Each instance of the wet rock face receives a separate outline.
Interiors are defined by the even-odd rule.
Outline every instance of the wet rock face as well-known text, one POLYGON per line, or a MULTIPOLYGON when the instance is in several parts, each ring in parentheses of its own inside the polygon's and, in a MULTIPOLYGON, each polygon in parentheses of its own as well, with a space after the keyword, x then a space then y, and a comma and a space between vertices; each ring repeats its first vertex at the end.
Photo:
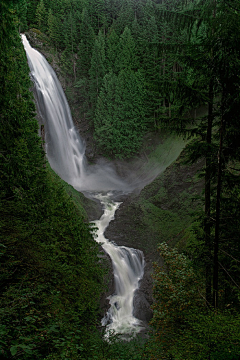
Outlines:
POLYGON ((101 248, 99 257, 100 261, 104 263, 104 264, 109 270, 105 277, 105 282, 107 285, 106 291, 102 294, 100 301, 100 313, 101 319, 105 315, 109 308, 110 307, 108 297, 114 293, 115 289, 114 282, 114 278, 112 264, 110 257, 106 254, 104 250, 101 248))
MULTIPOLYGON (((133 301, 133 305, 134 309, 133 312, 133 316, 142 321, 147 325, 153 316, 153 312, 151 306, 153 302, 152 295, 152 279, 151 275, 152 271, 152 263, 147 261, 145 266, 143 279, 140 281, 139 288, 135 292, 133 301)), ((109 256, 101 249, 99 257, 101 261, 105 263, 109 269, 109 271, 105 278, 106 284, 108 284, 107 290, 103 293, 100 302, 100 316, 103 317, 106 313, 110 307, 108 297, 113 294, 114 294, 115 290, 113 271, 111 259, 110 260, 109 256)))
POLYGON ((143 321, 144 322, 148 323, 151 319, 153 315, 153 312, 150 306, 151 306, 149 302, 147 300, 145 294, 139 289, 135 291, 135 293, 133 303, 134 308, 133 312, 133 316, 134 316, 138 319, 143 321))
POLYGON ((134 308, 133 315, 140 320, 141 320, 146 323, 150 323, 149 322, 153 316, 153 310, 152 312, 151 306, 153 303, 153 298, 152 294, 153 282, 152 278, 153 268, 151 259, 147 256, 145 258, 146 265, 145 263, 144 274, 143 279, 141 280, 139 285, 139 289, 135 291, 134 301, 133 302, 134 308))

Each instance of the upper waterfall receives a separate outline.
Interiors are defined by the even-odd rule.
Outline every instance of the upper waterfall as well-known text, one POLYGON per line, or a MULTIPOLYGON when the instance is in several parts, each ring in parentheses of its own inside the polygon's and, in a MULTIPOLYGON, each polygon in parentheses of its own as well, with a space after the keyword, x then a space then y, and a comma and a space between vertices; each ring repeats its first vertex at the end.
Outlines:
POLYGON ((54 71, 47 61, 38 51, 31 47, 25 35, 22 35, 22 40, 27 56, 32 78, 34 79, 36 99, 41 117, 45 127, 45 135, 47 156, 51 166, 64 180, 72 185, 79 190, 99 191, 114 190, 120 190, 124 191, 128 189, 128 185, 122 180, 121 180, 112 167, 106 164, 102 167, 96 165, 89 167, 85 157, 85 146, 73 123, 69 106, 61 85, 54 71))
POLYGON ((46 150, 49 161, 53 169, 63 177, 66 181, 70 181, 76 178, 83 177, 85 173, 84 157, 85 147, 82 141, 75 130, 70 111, 69 106, 62 88, 55 73, 44 57, 37 51, 30 46, 28 41, 24 35, 22 35, 23 44, 28 58, 28 62, 35 85, 35 91, 41 116, 45 126, 46 140, 46 150))

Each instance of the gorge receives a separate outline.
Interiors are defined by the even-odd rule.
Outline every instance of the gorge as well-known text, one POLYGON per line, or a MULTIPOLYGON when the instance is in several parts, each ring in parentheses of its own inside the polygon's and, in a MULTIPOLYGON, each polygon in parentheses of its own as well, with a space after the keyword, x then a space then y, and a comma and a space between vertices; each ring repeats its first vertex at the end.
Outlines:
MULTIPOLYGON (((144 273, 144 260, 142 251, 116 245, 104 238, 104 232, 121 203, 113 201, 119 195, 126 195, 136 190, 140 191, 144 186, 150 182, 170 164, 179 154, 182 149, 184 141, 174 147, 170 142, 170 147, 162 156, 160 163, 155 162, 135 173, 124 164, 125 178, 120 178, 111 162, 92 165, 88 165, 85 155, 85 148, 84 143, 75 129, 68 104, 61 86, 52 68, 41 54, 31 47, 26 37, 22 34, 22 39, 27 56, 32 78, 34 82, 34 92, 41 121, 44 125, 47 157, 51 166, 62 179, 69 183, 76 189, 83 192, 89 197, 100 199, 104 209, 104 213, 100 220, 94 221, 98 228, 96 240, 102 244, 104 249, 111 258, 113 265, 115 285, 115 294, 110 297, 110 309, 103 319, 102 324, 107 325, 107 329, 120 333, 134 333, 140 331, 144 325, 132 315, 138 313, 133 308, 134 293, 138 288, 144 273)), ((146 318, 143 314, 139 318, 146 318)))

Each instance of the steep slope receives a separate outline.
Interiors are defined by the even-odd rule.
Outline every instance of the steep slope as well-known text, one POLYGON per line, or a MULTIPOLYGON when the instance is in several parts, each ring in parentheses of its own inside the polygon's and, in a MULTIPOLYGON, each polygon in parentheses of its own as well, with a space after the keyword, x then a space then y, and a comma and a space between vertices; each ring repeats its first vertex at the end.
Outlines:
POLYGON ((15 23, 12 12, 8 10, 7 2, 0 2, 0 15, 3 20, 0 27, 0 50, 1 54, 0 73, 1 88, 0 93, 0 119, 1 123, 0 160, 1 169, 0 182, 0 245, 1 249, 0 302, 0 330, 1 334, 0 351, 2 359, 15 358, 21 359, 46 358, 61 358, 67 354, 71 358, 75 358, 80 351, 90 354, 89 344, 96 331, 99 313, 100 296, 104 288, 104 273, 103 260, 99 260, 99 250, 93 239, 82 207, 76 204, 66 191, 58 177, 49 169, 38 133, 38 126, 35 116, 35 109, 30 89, 31 85, 26 57, 15 23))

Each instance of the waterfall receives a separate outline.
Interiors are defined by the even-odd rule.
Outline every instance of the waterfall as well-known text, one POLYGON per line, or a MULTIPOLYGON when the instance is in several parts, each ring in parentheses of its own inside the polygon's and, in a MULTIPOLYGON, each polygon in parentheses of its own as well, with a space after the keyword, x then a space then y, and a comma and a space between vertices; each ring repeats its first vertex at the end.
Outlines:
POLYGON ((126 181, 121 180, 114 170, 110 165, 100 166, 88 166, 85 156, 85 146, 76 129, 74 126, 69 106, 61 85, 54 71, 42 54, 31 47, 25 35, 22 35, 22 40, 27 56, 28 62, 35 88, 34 91, 38 109, 45 128, 46 151, 48 160, 51 166, 60 177, 80 191, 105 191, 114 190, 129 191, 130 188, 126 181))
POLYGON ((100 219, 94 222, 97 226, 98 229, 95 235, 95 238, 97 242, 101 243, 103 248, 110 257, 112 261, 114 273, 115 293, 109 297, 110 308, 105 316, 102 320, 102 325, 107 325, 106 337, 110 332, 121 333, 129 333, 133 334, 141 330, 142 324, 140 321, 133 316, 133 301, 134 293, 138 286, 139 280, 142 279, 144 272, 144 259, 142 251, 124 246, 118 246, 104 237, 104 232, 110 221, 114 219, 114 213, 121 203, 112 202, 110 197, 111 193, 106 195, 98 194, 96 196, 104 206, 104 213, 100 219))
POLYGON ((112 260, 115 283, 115 292, 110 298, 110 309, 102 321, 102 324, 107 326, 107 333, 112 330, 118 333, 135 333, 141 330, 141 322, 133 316, 133 301, 134 293, 144 272, 144 262, 143 253, 138 250, 116 245, 104 238, 104 232, 109 223, 114 217, 115 212, 121 203, 111 201, 111 193, 104 195, 101 193, 111 190, 119 190, 123 192, 130 191, 131 188, 126 181, 119 178, 114 169, 110 166, 98 167, 100 166, 88 166, 85 156, 85 146, 74 126, 68 104, 64 93, 55 73, 44 57, 36 50, 32 48, 24 35, 22 35, 22 40, 27 56, 28 62, 35 88, 35 95, 38 109, 45 127, 45 136, 47 157, 52 168, 66 181, 79 190, 83 191, 100 192, 94 196, 101 201, 104 207, 104 213, 100 220, 95 221, 98 228, 96 236, 96 241, 100 242, 112 260))
POLYGON ((71 182, 84 177, 86 172, 84 164, 85 160, 84 156, 85 148, 74 127, 69 106, 62 88, 55 73, 44 57, 37 51, 31 47, 24 34, 22 39, 27 56, 32 78, 34 82, 38 108, 45 127, 46 141, 46 150, 48 159, 52 168, 67 182, 71 182))

